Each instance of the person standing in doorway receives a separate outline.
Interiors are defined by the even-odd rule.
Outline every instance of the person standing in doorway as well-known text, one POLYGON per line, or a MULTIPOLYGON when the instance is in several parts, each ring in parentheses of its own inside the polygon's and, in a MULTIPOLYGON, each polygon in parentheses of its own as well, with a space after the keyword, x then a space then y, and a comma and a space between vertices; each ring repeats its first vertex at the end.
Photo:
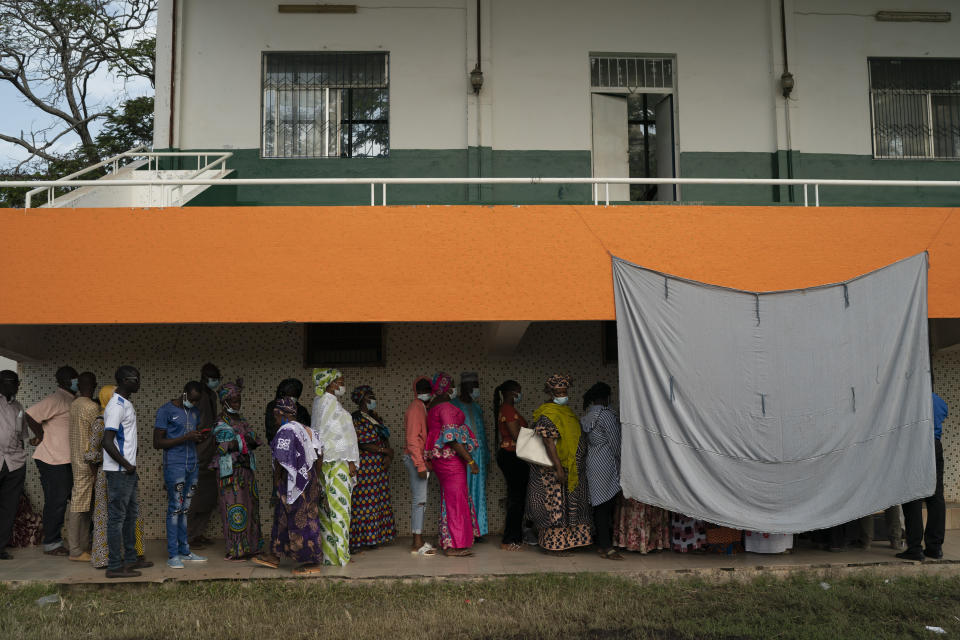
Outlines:
POLYGON ((5 550, 11 539, 19 502, 23 489, 26 473, 26 453, 23 442, 27 435, 27 426, 23 406, 15 399, 20 383, 17 373, 10 370, 2 370, 0 374, 0 560, 9 560, 14 557, 5 550))
POLYGON ((948 416, 948 405, 936 392, 932 393, 933 411, 936 478, 935 492, 932 496, 912 501, 903 505, 907 549, 895 556, 899 558, 920 561, 926 557, 934 559, 943 558, 942 545, 944 540, 946 511, 944 498, 943 479, 944 460, 941 439, 943 422, 948 416), (922 509, 925 502, 927 509, 927 521, 924 529, 922 509))
POLYGON ((70 408, 70 455, 73 480, 70 505, 70 516, 68 522, 68 537, 71 561, 86 562, 90 560, 90 532, 95 476, 93 468, 84 462, 83 458, 90 436, 92 423, 100 414, 100 406, 93 398, 97 385, 96 376, 91 372, 83 372, 78 377, 78 393, 70 408))
POLYGON ((138 478, 136 466, 138 445, 136 413, 130 397, 140 389, 140 375, 137 369, 129 365, 122 365, 115 373, 117 387, 110 399, 104 412, 103 465, 107 480, 108 510, 107 536, 108 546, 108 562, 106 578, 127 578, 142 575, 138 569, 154 566, 152 562, 138 559, 136 547, 136 522, 139 511, 138 496, 138 478))
POLYGON ((482 410, 478 401, 480 397, 479 377, 477 372, 462 372, 461 377, 459 396, 452 400, 452 404, 461 410, 464 414, 467 426, 473 434, 477 443, 477 448, 472 454, 479 470, 476 474, 468 474, 467 479, 470 496, 476 510, 477 523, 480 535, 473 541, 479 543, 484 542, 483 536, 488 535, 488 523, 486 503, 486 479, 488 470, 489 456, 482 410))
POLYGON ((424 456, 427 434, 427 405, 432 398, 430 378, 422 376, 414 382, 413 388, 415 396, 406 410, 404 417, 406 445, 403 460, 408 471, 412 498, 411 515, 411 530, 413 537, 411 553, 421 556, 436 556, 436 549, 423 539, 424 516, 427 499, 427 487, 430 467, 424 456))
POLYGON ((202 399, 203 386, 198 381, 190 381, 184 387, 181 395, 162 406, 156 413, 153 446, 163 451, 164 482, 166 487, 168 500, 166 526, 168 558, 167 564, 170 569, 183 569, 185 562, 206 562, 206 558, 191 551, 188 541, 187 528, 187 518, 192 496, 195 492, 198 473, 197 443, 209 436, 196 429, 200 419, 200 413, 197 407, 202 399))
POLYGON ((69 554, 63 543, 61 532, 63 527, 67 505, 71 495, 73 480, 70 453, 70 408, 79 387, 78 375, 74 367, 64 366, 56 371, 57 390, 26 410, 26 420, 36 436, 30 443, 37 446, 33 456, 39 472, 44 498, 43 515, 43 552, 48 555, 65 556, 69 554))
POLYGON ((217 472, 210 468, 211 463, 217 450, 217 444, 211 433, 219 420, 220 409, 217 393, 221 385, 221 376, 219 368, 210 362, 202 366, 200 379, 203 389, 197 408, 199 412, 199 421, 196 430, 208 436, 197 443, 198 470, 197 487, 191 501, 187 521, 189 546, 198 548, 213 542, 203 534, 207 529, 210 518, 217 508, 219 494, 217 472))

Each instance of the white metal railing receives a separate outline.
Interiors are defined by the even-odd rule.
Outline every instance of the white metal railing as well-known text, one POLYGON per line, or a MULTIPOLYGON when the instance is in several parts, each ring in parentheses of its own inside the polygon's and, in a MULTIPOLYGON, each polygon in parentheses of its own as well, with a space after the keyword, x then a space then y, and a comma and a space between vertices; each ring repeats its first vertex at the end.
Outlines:
MULTIPOLYGON (((25 208, 31 208, 33 195, 47 191, 47 206, 56 199, 55 188, 75 188, 87 186, 144 186, 141 180, 126 180, 112 181, 99 179, 95 180, 76 180, 75 178, 105 166, 111 166, 113 175, 117 174, 120 168, 139 168, 146 165, 146 171, 159 171, 159 159, 165 157, 197 157, 197 170, 186 179, 195 179, 202 174, 219 166, 221 179, 227 173, 226 160, 233 156, 233 152, 160 152, 148 151, 144 144, 58 179, 47 181, 31 181, 36 187, 25 194, 25 208), (141 160, 121 165, 124 158, 138 158, 141 160), (215 159, 210 161, 212 155, 215 159)), ((13 188, 13 184, 1 181, 3 187, 13 188)), ((161 184, 164 180, 152 180, 150 184, 161 184)), ((161 194, 166 201, 166 191, 161 189, 161 194)), ((181 196, 183 187, 189 185, 179 184, 181 196)), ((30 185, 20 183, 20 187, 30 185)))
MULTIPOLYGON (((912 180, 827 179, 805 178, 786 179, 780 178, 602 178, 588 177, 513 177, 491 178, 470 177, 442 178, 421 177, 415 178, 238 178, 229 180, 193 177, 161 179, 133 179, 117 181, 83 180, 0 181, 0 188, 37 187, 32 192, 46 188, 92 186, 151 186, 170 187, 170 193, 177 187, 226 185, 235 186, 370 185, 371 206, 376 206, 376 185, 382 186, 381 206, 386 206, 387 185, 476 185, 517 184, 592 184, 594 205, 600 204, 599 187, 605 186, 604 205, 610 205, 610 184, 681 185, 803 186, 803 206, 810 206, 809 187, 813 186, 814 206, 820 206, 820 187, 828 186, 849 187, 857 186, 872 187, 960 188, 960 181, 912 180)), ((140 155, 161 156, 207 156, 215 153, 179 152, 149 152, 140 155)), ((232 154, 224 153, 223 161, 232 154)), ((26 204, 30 207, 29 198, 26 204)))

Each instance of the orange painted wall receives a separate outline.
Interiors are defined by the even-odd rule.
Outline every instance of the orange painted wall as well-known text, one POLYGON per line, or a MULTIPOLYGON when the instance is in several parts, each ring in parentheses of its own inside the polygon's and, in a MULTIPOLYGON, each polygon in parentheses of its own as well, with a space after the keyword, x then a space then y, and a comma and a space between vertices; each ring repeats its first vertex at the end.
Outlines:
POLYGON ((0 324, 390 321, 600 320, 615 317, 608 251, 640 265, 682 277, 748 290, 791 289, 843 281, 927 249, 930 253, 929 316, 960 317, 960 216, 955 209, 642 206, 605 207, 555 205, 547 206, 289 207, 224 207, 173 209, 0 209, 4 249, 0 297, 0 324))

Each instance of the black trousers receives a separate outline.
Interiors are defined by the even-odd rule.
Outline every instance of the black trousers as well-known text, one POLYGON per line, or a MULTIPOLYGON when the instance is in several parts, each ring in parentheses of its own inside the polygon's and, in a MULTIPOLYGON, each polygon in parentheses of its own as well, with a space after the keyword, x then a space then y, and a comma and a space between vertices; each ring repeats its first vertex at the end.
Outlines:
POLYGON ((23 490, 26 473, 26 465, 22 465, 18 470, 10 471, 4 461, 0 467, 0 554, 4 551, 11 538, 20 498, 23 490))
POLYGON ((607 549, 612 547, 612 529, 614 513, 617 495, 607 501, 593 508, 594 522, 596 533, 595 543, 599 549, 607 549))
POLYGON ((523 538, 522 530, 529 474, 529 467, 528 463, 518 458, 515 452, 499 449, 496 455, 497 463, 503 473, 507 487, 507 504, 505 525, 502 540, 502 544, 523 544, 523 538))
POLYGON ((928 553, 938 554, 942 552, 942 548, 945 532, 945 505, 943 485, 943 452, 940 440, 935 440, 936 482, 935 493, 929 497, 912 501, 903 505, 907 553, 919 554, 923 551, 921 543, 925 544, 928 553), (922 507, 925 502, 927 509, 927 522, 924 530, 922 515, 922 507))
POLYGON ((40 475, 40 479, 44 497, 44 504, 42 513, 43 523, 43 543, 45 547, 45 551, 53 549, 62 544, 62 532, 67 504, 71 496, 73 481, 72 468, 71 463, 54 465, 35 460, 40 475))

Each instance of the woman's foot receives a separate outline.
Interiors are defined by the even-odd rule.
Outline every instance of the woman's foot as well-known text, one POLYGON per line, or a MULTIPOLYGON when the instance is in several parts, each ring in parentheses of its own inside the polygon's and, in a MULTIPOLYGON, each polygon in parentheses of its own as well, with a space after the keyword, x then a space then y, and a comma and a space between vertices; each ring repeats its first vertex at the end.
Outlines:
POLYGON ((225 560, 229 562, 238 563, 244 562, 250 558, 245 556, 241 557, 237 557, 226 555, 225 560))
POLYGON ((474 543, 484 543, 485 541, 484 537, 482 536, 478 536, 474 538, 474 543))
POLYGON ((322 570, 322 566, 318 563, 309 563, 301 565, 293 570, 292 573, 295 575, 304 575, 319 574, 322 570))
POLYGON ((522 544, 512 543, 504 543, 500 545, 500 549, 505 551, 516 552, 520 552, 524 551, 522 544))
POLYGON ((549 550, 544 549, 543 552, 549 556, 558 557, 569 557, 573 555, 573 553, 569 551, 565 550, 559 550, 555 551, 549 550))
POLYGON ((623 556, 613 547, 606 549, 599 549, 598 552, 602 558, 609 560, 623 560, 623 556))
POLYGON ((470 549, 448 549, 444 551, 445 555, 449 557, 469 557, 474 555, 470 549))

